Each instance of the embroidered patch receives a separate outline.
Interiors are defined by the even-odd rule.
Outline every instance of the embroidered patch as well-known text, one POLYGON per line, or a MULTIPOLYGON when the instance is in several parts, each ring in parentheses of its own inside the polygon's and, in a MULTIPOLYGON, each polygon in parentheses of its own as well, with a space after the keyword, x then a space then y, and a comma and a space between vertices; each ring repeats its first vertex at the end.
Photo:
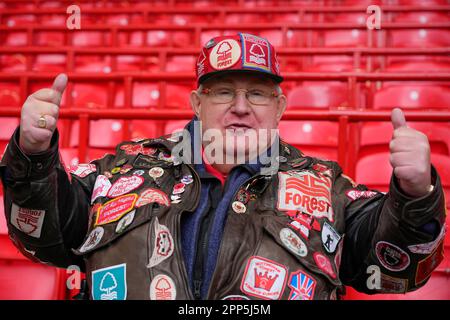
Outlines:
POLYGON ((111 184, 111 183, 107 177, 103 175, 98 175, 95 182, 93 189, 91 200, 91 204, 99 197, 105 197, 107 194, 112 185, 111 184))
POLYGON ((92 249, 99 244, 104 235, 104 231, 103 227, 97 227, 93 229, 84 243, 80 248, 79 251, 82 253, 86 252, 92 249))
POLYGON ((174 281, 169 276, 162 274, 158 274, 160 275, 155 276, 150 285, 150 300, 176 300, 176 287, 174 281))
POLYGON ((240 46, 238 42, 232 39, 226 39, 216 44, 210 53, 209 60, 211 67, 217 70, 221 70, 229 68, 236 64, 241 56, 241 51, 240 46))
POLYGON ((400 248, 390 243, 383 241, 379 241, 376 245, 375 249, 376 253, 378 259, 382 265, 384 267, 388 270, 396 272, 397 271, 401 271, 405 269, 409 266, 410 262, 410 258, 408 254, 400 248))
POLYGON ((444 239, 446 232, 446 225, 444 225, 441 230, 440 234, 438 236, 434 241, 426 243, 408 246, 409 251, 413 253, 420 254, 429 254, 433 252, 439 245, 441 240, 444 239))
POLYGON ((120 234, 121 233, 133 222, 135 216, 136 210, 133 210, 121 218, 116 227, 115 232, 120 234))
POLYGON ((96 270, 92 271, 92 296, 93 300, 125 300, 127 296, 126 268, 126 264, 122 264, 96 270))
POLYGON ((20 231, 25 234, 32 237, 36 238, 40 238, 46 211, 45 210, 41 210, 25 208, 20 207, 12 202, 10 222, 15 227, 20 231))
POLYGON ((167 195, 162 191, 157 189, 152 188, 148 188, 143 191, 140 195, 138 200, 136 203, 136 207, 140 207, 147 204, 155 202, 161 205, 163 205, 169 207, 170 205, 169 199, 167 195))
POLYGON ((257 256, 253 256, 248 260, 241 285, 241 291, 244 293, 258 298, 276 300, 281 298, 286 284, 287 274, 287 269, 285 266, 270 260, 257 256))
POLYGON ((247 68, 258 69, 265 70, 263 71, 271 72, 271 51, 267 40, 253 35, 243 33, 241 36, 243 47, 242 46, 243 62, 243 66, 247 68))
POLYGON ((338 244, 341 239, 341 237, 337 231, 330 225, 326 222, 325 221, 322 228, 321 237, 322 243, 327 252, 332 253, 334 253, 338 244))
POLYGON ((95 225, 102 225, 110 223, 118 220, 124 215, 133 209, 137 198, 137 194, 128 194, 116 198, 109 201, 102 205, 98 210, 95 225))
POLYGON ((279 185, 277 206, 278 210, 282 211, 297 210, 318 218, 326 218, 332 222, 333 220, 333 210, 331 204, 331 196, 330 192, 331 188, 331 179, 325 176, 319 177, 310 172, 297 172, 294 174, 279 172, 279 185))
POLYGON ((94 172, 96 172, 96 166, 93 164, 79 164, 75 166, 71 166, 70 170, 69 171, 70 173, 75 175, 81 178, 83 178, 94 172))
POLYGON ((136 155, 141 154, 150 156, 155 154, 156 153, 156 149, 152 148, 145 148, 140 144, 133 145, 131 144, 125 144, 127 145, 123 145, 119 148, 122 150, 128 155, 136 155))
POLYGON ((316 280, 305 272, 301 270, 299 270, 291 274, 288 284, 288 286, 292 289, 289 296, 289 300, 313 300, 316 284, 316 280))
POLYGON ((109 190, 107 194, 108 198, 114 198, 125 194, 140 187, 144 182, 144 178, 140 176, 136 175, 131 175, 133 176, 125 177, 121 177, 117 180, 116 181, 109 190))
POLYGON ((301 257, 305 257, 306 256, 308 252, 307 247, 303 241, 292 230, 288 228, 283 228, 280 232, 280 238, 283 244, 292 252, 296 255, 301 257))
POLYGON ((366 199, 371 198, 377 195, 378 193, 373 191, 367 190, 364 191, 352 189, 347 191, 346 192, 347 197, 353 201, 361 198, 366 199))
POLYGON ((156 216, 154 226, 154 235, 155 237, 153 246, 152 255, 147 266, 147 268, 153 267, 159 264, 163 261, 173 255, 174 249, 174 241, 171 234, 169 229, 164 225, 159 224, 158 218, 156 216))
POLYGON ((423 260, 419 261, 417 268, 415 280, 416 285, 417 285, 425 281, 431 274, 434 269, 440 264, 444 257, 444 241, 442 240, 439 245, 433 253, 423 260))
POLYGON ((405 279, 391 277, 382 273, 380 275, 380 288, 383 293, 405 293, 407 290, 408 279, 405 279))
POLYGON ((325 274, 329 275, 332 279, 336 279, 337 277, 332 265, 329 259, 324 255, 318 252, 313 253, 314 260, 318 268, 322 270, 325 274))

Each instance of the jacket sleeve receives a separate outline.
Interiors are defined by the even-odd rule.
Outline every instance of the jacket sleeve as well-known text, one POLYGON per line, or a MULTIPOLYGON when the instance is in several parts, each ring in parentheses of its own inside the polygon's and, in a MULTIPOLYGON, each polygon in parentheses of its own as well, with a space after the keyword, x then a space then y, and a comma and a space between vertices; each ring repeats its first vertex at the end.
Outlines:
MULTIPOLYGON (((22 152, 18 144, 19 138, 19 127, 13 135, 10 141, 0 164, 0 172, 4 189, 4 205, 9 235, 13 242, 23 254, 33 260, 59 267, 67 267, 71 265, 77 265, 84 271, 84 265, 81 259, 73 254, 71 249, 79 246, 86 234, 88 225, 90 196, 97 174, 95 170, 83 177, 68 173, 60 159, 58 148, 58 131, 53 134, 50 150, 39 154, 26 155, 22 152)), ((97 168, 93 165, 88 168, 97 168)))
POLYGON ((425 284, 433 271, 443 259, 443 241, 445 233, 445 200, 439 176, 432 165, 432 182, 434 189, 428 194, 419 198, 412 198, 406 195, 401 191, 397 179, 392 175, 389 190, 386 194, 374 190, 370 191, 363 185, 357 185, 339 172, 335 182, 335 188, 345 206, 345 232, 340 271, 341 279, 345 285, 351 286, 357 290, 368 294, 381 293, 403 293, 416 290, 425 284))

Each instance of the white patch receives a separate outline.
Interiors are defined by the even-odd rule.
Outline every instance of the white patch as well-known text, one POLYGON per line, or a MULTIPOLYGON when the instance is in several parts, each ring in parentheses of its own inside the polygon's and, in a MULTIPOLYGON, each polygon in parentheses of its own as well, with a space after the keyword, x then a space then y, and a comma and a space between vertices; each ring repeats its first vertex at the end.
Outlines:
POLYGON ((276 300, 280 299, 283 293, 286 283, 288 270, 285 266, 264 258, 256 256, 252 256, 248 261, 241 285, 241 291, 246 294, 255 297, 266 299, 276 300))
POLYGON ((92 230, 87 239, 81 247, 80 247, 79 251, 82 253, 86 252, 92 249, 98 245, 102 238, 104 234, 104 228, 102 227, 96 227, 96 228, 92 230))
POLYGON ((338 244, 341 239, 341 236, 335 231, 333 227, 328 224, 325 221, 322 228, 321 237, 323 245, 327 252, 332 253, 334 253, 338 244))
POLYGON ((446 225, 444 225, 441 230, 440 234, 438 236, 434 241, 426 243, 413 245, 408 246, 408 248, 411 253, 422 254, 430 254, 437 248, 441 241, 445 236, 446 232, 446 225))
POLYGON ((323 175, 317 176, 310 172, 305 171, 301 172, 292 172, 288 173, 278 172, 279 182, 277 208, 281 211, 297 210, 315 217, 320 218, 324 217, 333 222, 333 210, 331 204, 331 179, 323 175))
POLYGON ((167 275, 159 274, 153 279, 150 285, 150 300, 176 300, 176 289, 174 281, 167 275))
POLYGON ((309 231, 308 227, 298 221, 295 220, 290 223, 290 224, 293 228, 297 230, 307 239, 309 238, 309 231))
POLYGON ((107 194, 108 198, 113 198, 126 194, 142 185, 144 181, 143 177, 136 175, 132 175, 134 176, 124 177, 120 177, 112 186, 109 190, 107 194))
POLYGON ((43 224, 45 216, 45 210, 38 210, 34 209, 22 208, 17 205, 13 203, 11 211, 11 224, 21 231, 29 236, 36 238, 40 238, 43 224))
POLYGON ((377 192, 372 191, 368 190, 363 191, 361 190, 355 190, 351 189, 353 190, 348 190, 346 193, 347 197, 352 200, 356 200, 360 198, 367 199, 373 197, 377 195, 377 192))
POLYGON ((212 49, 210 54, 209 61, 212 67, 217 70, 227 69, 233 66, 238 61, 241 56, 241 48, 238 42, 232 39, 225 39, 220 42, 212 49))
POLYGON ((303 241, 301 240, 299 236, 294 233, 295 232, 288 228, 283 228, 280 232, 280 238, 283 244, 291 251, 295 254, 301 257, 305 257, 306 256, 308 252, 307 247, 303 241))
POLYGON ((94 172, 96 172, 96 166, 93 164, 79 164, 76 166, 72 166, 69 171, 70 173, 75 175, 81 178, 83 178, 94 172))
POLYGON ((174 241, 169 229, 164 225, 159 224, 159 219, 155 217, 154 232, 155 237, 152 255, 147 266, 148 269, 157 265, 168 258, 173 255, 174 249, 174 241))
POLYGON ((91 200, 91 204, 99 197, 105 197, 111 187, 111 183, 107 177, 103 175, 99 175, 96 180, 94 186, 92 195, 91 200))

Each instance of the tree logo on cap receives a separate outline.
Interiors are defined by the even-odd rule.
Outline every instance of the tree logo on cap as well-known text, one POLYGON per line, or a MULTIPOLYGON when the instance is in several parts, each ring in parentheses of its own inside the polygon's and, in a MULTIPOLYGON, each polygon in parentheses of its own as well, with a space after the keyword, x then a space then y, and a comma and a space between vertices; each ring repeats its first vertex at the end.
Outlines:
POLYGON ((250 51, 251 55, 250 56, 250 61, 258 64, 267 65, 265 58, 264 60, 265 54, 263 48, 258 44, 252 44, 252 45, 249 51, 250 51))
POLYGON ((238 42, 232 39, 227 39, 218 43, 212 50, 209 57, 210 63, 213 68, 217 70, 227 69, 233 66, 239 59, 241 55, 240 47, 238 42))

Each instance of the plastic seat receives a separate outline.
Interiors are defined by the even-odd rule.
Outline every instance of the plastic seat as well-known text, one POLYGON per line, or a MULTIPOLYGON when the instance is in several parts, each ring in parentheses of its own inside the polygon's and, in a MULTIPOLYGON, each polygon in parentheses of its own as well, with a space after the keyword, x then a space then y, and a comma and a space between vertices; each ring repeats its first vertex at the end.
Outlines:
POLYGON ((362 47, 367 45, 367 32, 359 29, 353 29, 351 30, 344 30, 328 31, 324 32, 324 47, 362 47))
POLYGON ((337 161, 338 129, 338 124, 332 122, 310 121, 290 121, 282 120, 279 124, 279 131, 281 139, 294 146, 307 155, 337 161))
POLYGON ((448 22, 449 18, 447 14, 435 12, 429 12, 425 11, 423 12, 409 12, 401 13, 394 17, 393 21, 396 22, 415 22, 425 24, 429 23, 442 22, 448 22))
POLYGON ((40 46, 53 47, 58 46, 62 46, 65 44, 65 40, 64 33, 62 32, 40 31, 41 32, 36 32, 36 34, 34 37, 34 44, 40 46))
MULTIPOLYGON (((5 72, 25 71, 26 70, 27 60, 26 56, 22 54, 16 54, 18 53, 14 54, 0 55, 0 71, 5 72)), ((0 87, 1 89, 1 85, 0 83, 0 87)))
POLYGON ((450 88, 428 85, 419 86, 409 85, 403 85, 401 86, 390 86, 382 89, 375 93, 373 103, 373 109, 391 109, 394 107, 401 106, 402 108, 421 109, 449 109, 450 105, 449 103, 450 99, 450 88))
MULTIPOLYGON (((158 104, 160 93, 158 84, 154 83, 144 82, 134 82, 132 89, 132 107, 139 108, 147 108, 156 107, 158 104)), ((121 107, 124 106, 124 88, 120 87, 117 91, 115 98, 115 106, 121 107)))
POLYGON ((21 106, 21 102, 20 89, 19 85, 12 83, 7 83, 4 82, 0 83, 0 107, 16 107, 21 106))
POLYGON ((388 42, 390 46, 397 47, 446 47, 450 45, 450 31, 445 30, 433 29, 418 29, 416 30, 392 30, 388 35, 388 42))
POLYGON ((6 37, 5 41, 2 45, 11 46, 25 46, 28 44, 28 40, 26 32, 16 31, 18 32, 13 31, 9 31, 5 36, 6 37))
POLYGON ((35 71, 54 72, 58 72, 66 70, 66 59, 65 55, 55 54, 41 54, 36 56, 36 60, 32 67, 34 72, 35 71))
POLYGON ((388 72, 425 72, 423 71, 430 72, 450 72, 450 63, 435 61, 430 60, 430 61, 425 60, 423 61, 401 62, 389 64, 385 69, 388 72))
MULTIPOLYGON (((392 137, 393 128, 391 122, 367 122, 362 124, 360 134, 359 155, 362 156, 372 153, 385 152, 389 152, 389 143, 392 137)), ((431 153, 437 153, 446 155, 450 155, 450 123, 426 122, 408 122, 408 126, 417 130, 427 135, 431 148, 431 153)))
POLYGON ((191 72, 194 68, 196 64, 196 58, 192 56, 173 56, 168 59, 166 67, 166 71, 169 72, 182 72, 187 71, 191 72))
POLYGON ((327 86, 323 85, 310 85, 304 86, 296 87, 289 91, 287 98, 288 109, 299 109, 310 108, 314 109, 319 108, 339 108, 346 107, 348 95, 346 86, 331 85, 327 86))
POLYGON ((0 260, 0 300, 58 300, 65 299, 65 271, 63 270, 37 263, 27 261, 15 260, 0 260))
POLYGON ((71 92, 73 100, 73 106, 83 108, 100 108, 105 109, 108 105, 108 89, 106 85, 91 84, 83 83, 74 83, 72 92, 71 92))
MULTIPOLYGON (((124 120, 116 120, 108 119, 106 120, 91 120, 90 122, 89 143, 89 147, 100 148, 115 148, 115 146, 123 140, 124 120)), ((74 147, 78 146, 79 136, 79 121, 74 121, 71 132, 70 141, 70 147, 74 147)))
POLYGON ((90 46, 94 47, 103 46, 110 44, 110 36, 107 32, 93 31, 76 31, 73 35, 72 41, 72 45, 75 46, 90 46))
MULTIPOLYGON (((80 162, 78 155, 78 148, 72 147, 74 148, 60 148, 60 153, 63 162, 66 168, 70 168, 72 166, 77 166, 80 162)), ((88 149, 86 163, 97 159, 103 158, 107 153, 114 154, 115 150, 112 148, 95 148, 89 147, 88 149)))
POLYGON ((400 5, 417 6, 422 6, 441 5, 448 5, 448 1, 446 0, 429 0, 425 1, 421 0, 398 0, 398 4, 400 5))

